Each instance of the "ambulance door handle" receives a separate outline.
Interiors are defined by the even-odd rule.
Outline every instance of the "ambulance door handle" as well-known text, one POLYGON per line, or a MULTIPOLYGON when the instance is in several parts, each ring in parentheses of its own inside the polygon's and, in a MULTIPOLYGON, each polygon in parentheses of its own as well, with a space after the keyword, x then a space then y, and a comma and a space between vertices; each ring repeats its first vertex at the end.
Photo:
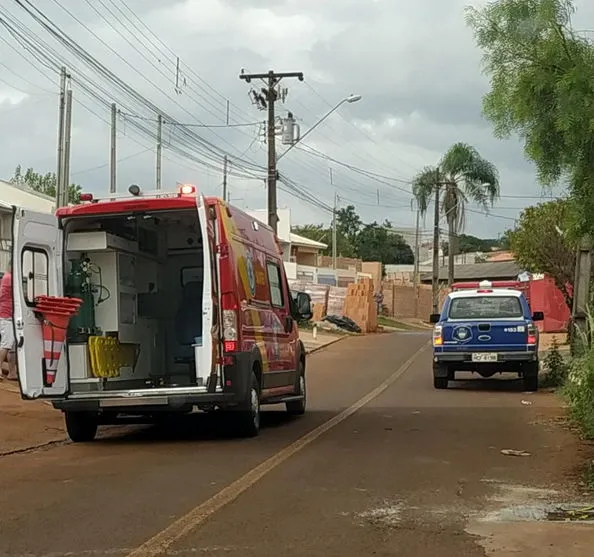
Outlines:
POLYGON ((24 344, 24 336, 20 336, 17 344, 17 348, 21 348, 24 344))

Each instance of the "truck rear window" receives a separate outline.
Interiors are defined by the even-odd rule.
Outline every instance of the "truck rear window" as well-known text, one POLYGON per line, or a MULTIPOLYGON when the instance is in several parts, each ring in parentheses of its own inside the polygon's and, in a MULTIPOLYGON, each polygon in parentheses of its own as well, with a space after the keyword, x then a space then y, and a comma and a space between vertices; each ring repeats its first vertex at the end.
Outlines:
POLYGON ((523 312, 519 297, 515 296, 484 296, 480 297, 474 297, 452 298, 449 313, 449 318, 454 319, 495 319, 518 318, 523 316, 523 312))

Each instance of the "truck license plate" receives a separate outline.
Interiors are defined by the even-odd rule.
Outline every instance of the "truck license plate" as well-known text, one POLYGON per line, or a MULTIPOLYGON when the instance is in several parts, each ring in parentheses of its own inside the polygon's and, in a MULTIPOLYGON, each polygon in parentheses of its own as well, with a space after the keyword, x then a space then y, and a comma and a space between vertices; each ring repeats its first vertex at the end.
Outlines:
POLYGON ((498 357, 497 353, 473 353, 472 356, 472 362, 496 362, 498 361, 498 357))

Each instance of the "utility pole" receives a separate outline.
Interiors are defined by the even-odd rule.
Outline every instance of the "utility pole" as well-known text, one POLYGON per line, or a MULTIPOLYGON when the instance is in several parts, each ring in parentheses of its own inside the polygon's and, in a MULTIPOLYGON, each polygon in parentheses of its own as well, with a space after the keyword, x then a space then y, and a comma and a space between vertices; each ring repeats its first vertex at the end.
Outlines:
POLYGON ((56 179, 56 207, 61 207, 62 191, 61 192, 64 169, 64 124, 66 101, 66 84, 67 74, 66 67, 62 67, 60 75, 59 115, 58 130, 57 166, 56 179))
POLYGON ((414 283, 415 303, 415 317, 419 318, 418 317, 418 307, 419 295, 418 288, 419 280, 420 264, 419 260, 420 254, 420 212, 417 201, 416 219, 415 238, 414 265, 414 275, 413 279, 414 283))
POLYGON ((276 234, 278 229, 277 200, 277 189, 276 185, 277 179, 276 157, 275 138, 276 134, 275 123, 275 103, 278 97, 278 92, 276 88, 280 81, 284 78, 297 78, 303 82, 304 77, 302 72, 293 72, 277 73, 271 70, 269 72, 258 74, 249 74, 241 73, 239 78, 245 80, 248 84, 253 79, 261 79, 265 81, 267 87, 263 90, 265 97, 265 104, 268 111, 267 136, 268 150, 268 222, 276 234))
MULTIPOLYGON (((338 195, 335 190, 334 201, 333 213, 332 230, 332 261, 334 272, 337 268, 337 215, 338 195)), ((331 187, 334 188, 333 179, 333 175, 332 168, 329 168, 330 182, 331 187)))
POLYGON ((58 207, 63 207, 68 205, 68 199, 70 179, 70 163, 71 141, 72 115, 72 90, 69 88, 66 93, 65 119, 64 142, 63 165, 63 169, 61 189, 61 194, 58 207))
POLYGON ((440 190, 439 172, 438 174, 435 186, 434 215, 433 246, 432 285, 432 313, 436 314, 439 310, 439 239, 439 212, 440 190))
MULTIPOLYGON (((227 182, 228 176, 228 156, 226 155, 224 156, 223 171, 223 200, 228 202, 228 186, 227 182)), ((226 108, 226 125, 229 126, 229 121, 230 103, 227 99, 226 108)))
POLYGON ((157 150, 156 157, 157 155, 156 166, 156 189, 159 190, 161 189, 162 165, 161 166, 162 152, 162 129, 163 119, 161 114, 159 113, 157 123, 157 150))
POLYGON ((116 103, 112 103, 111 108, 111 135, 110 158, 110 193, 116 193, 117 188, 116 181, 116 133, 117 111, 116 103))
POLYGON ((581 348, 580 343, 580 338, 583 334, 589 345, 592 331, 588 330, 589 319, 588 318, 588 307, 590 299, 590 285, 592 270, 592 242, 588 236, 582 238, 578 247, 577 252, 573 295, 572 321, 570 324, 570 336, 572 353, 576 354, 578 348, 581 348))

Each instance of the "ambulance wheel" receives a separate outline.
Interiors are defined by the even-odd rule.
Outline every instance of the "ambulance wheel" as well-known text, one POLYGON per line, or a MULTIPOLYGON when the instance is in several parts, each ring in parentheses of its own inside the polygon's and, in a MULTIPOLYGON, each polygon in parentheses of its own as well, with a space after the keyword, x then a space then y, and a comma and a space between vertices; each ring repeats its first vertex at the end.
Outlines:
POLYGON ((295 395, 302 396, 301 400, 288 402, 286 404, 286 409, 289 414, 296 416, 305 414, 307 401, 307 394, 305 373, 303 361, 299 363, 299 371, 295 393, 295 395))
POLYGON ((251 386, 247 398, 240 408, 232 413, 234 424, 234 428, 241 437, 255 437, 259 434, 261 414, 260 411, 260 386, 255 373, 252 373, 251 386))
POLYGON ((67 412, 65 414, 65 422, 68 435, 72 442, 79 443, 89 442, 94 440, 98 429, 98 418, 96 413, 88 412, 67 412))
POLYGON ((437 389, 447 389, 449 381, 448 377, 434 377, 434 388, 437 389))

